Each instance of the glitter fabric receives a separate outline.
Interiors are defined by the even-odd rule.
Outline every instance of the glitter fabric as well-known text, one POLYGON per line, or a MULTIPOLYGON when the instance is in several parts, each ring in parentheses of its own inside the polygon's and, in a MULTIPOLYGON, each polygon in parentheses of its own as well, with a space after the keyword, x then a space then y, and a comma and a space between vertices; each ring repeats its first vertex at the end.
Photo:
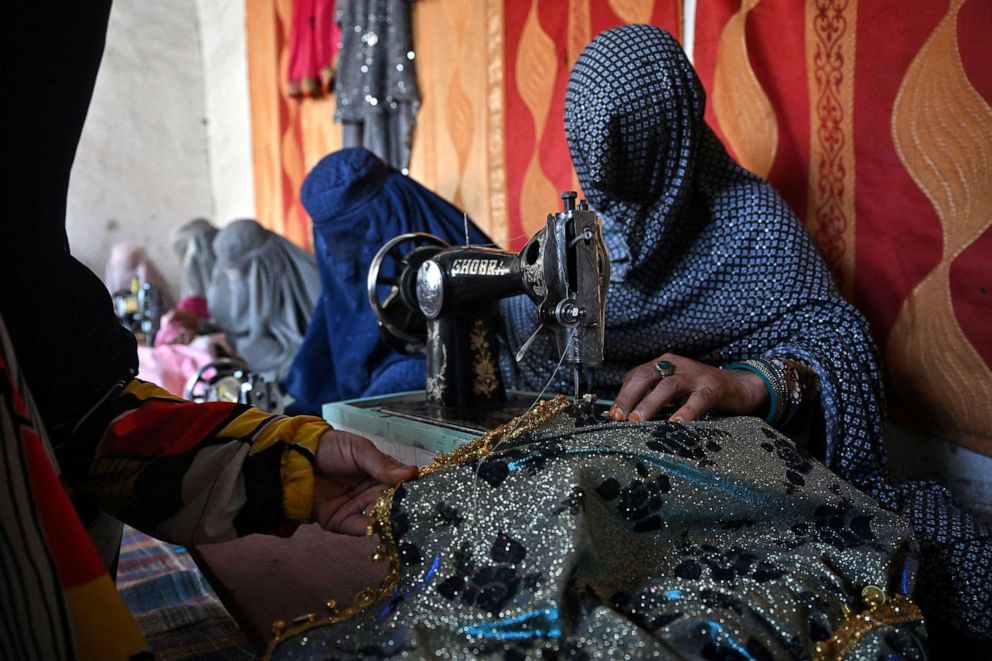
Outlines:
POLYGON ((755 417, 683 425, 616 423, 577 428, 565 412, 533 430, 494 443, 490 454, 466 452, 463 463, 450 463, 398 488, 391 497, 389 539, 398 576, 391 594, 346 620, 333 623, 314 621, 284 633, 270 650, 275 658, 632 658, 664 657, 743 658, 803 658, 843 651, 845 658, 874 658, 878 654, 920 659, 925 630, 909 600, 898 596, 913 589, 915 545, 910 528, 755 417), (872 606, 872 619, 856 618, 872 606))
MULTIPOLYGON (((581 53, 570 76, 565 101, 565 128, 578 179, 590 205, 601 214, 612 265, 605 336, 605 365, 593 375, 599 396, 615 395, 627 370, 670 352, 716 366, 757 357, 800 360, 817 374, 821 390, 818 417, 826 439, 821 459, 832 470, 907 518, 916 529, 924 552, 918 600, 928 616, 944 619, 975 637, 992 636, 992 528, 955 505, 947 489, 932 483, 887 484, 883 433, 883 394, 877 352, 864 317, 839 295, 812 240, 790 209, 769 184, 734 163, 703 119, 705 95, 696 75, 675 39, 657 27, 630 25, 600 33, 581 53)), ((539 323, 534 305, 515 298, 502 305, 508 343, 502 365, 508 386, 539 391, 559 359, 548 336, 537 341, 519 365, 511 357, 539 323)), ((562 374, 554 387, 563 392, 568 387, 562 374)))
POLYGON ((335 121, 356 127, 358 131, 345 131, 347 140, 354 134, 361 134, 361 139, 356 145, 347 141, 346 146, 364 146, 391 165, 406 172, 409 163, 411 133, 420 103, 419 93, 415 71, 415 53, 412 42, 411 3, 407 0, 338 0, 336 6, 338 22, 341 27, 341 43, 335 80, 336 109, 335 121))

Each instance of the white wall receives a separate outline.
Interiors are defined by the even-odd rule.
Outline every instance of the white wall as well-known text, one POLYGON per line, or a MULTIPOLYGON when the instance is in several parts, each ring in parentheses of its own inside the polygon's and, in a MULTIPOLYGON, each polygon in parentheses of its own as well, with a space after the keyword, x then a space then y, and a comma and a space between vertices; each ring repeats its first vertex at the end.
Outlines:
POLYGON ((208 147, 212 194, 214 203, 213 221, 221 226, 235 219, 255 216, 255 209, 245 22, 245 0, 196 0, 199 18, 201 47, 203 62, 208 147))
POLYGON ((173 228, 200 215, 222 224, 236 217, 254 216, 254 209, 243 0, 160 0, 156 2, 116 1, 111 12, 104 56, 73 170, 68 200, 67 223, 72 253, 102 277, 111 245, 120 240, 140 240, 178 293, 179 266, 169 239, 173 228))

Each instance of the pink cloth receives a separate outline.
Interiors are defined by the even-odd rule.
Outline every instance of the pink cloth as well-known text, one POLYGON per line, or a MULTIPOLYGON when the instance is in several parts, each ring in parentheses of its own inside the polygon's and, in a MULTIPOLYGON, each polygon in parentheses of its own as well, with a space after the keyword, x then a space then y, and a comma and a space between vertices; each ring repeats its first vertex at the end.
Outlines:
POLYGON ((329 92, 336 57, 340 40, 340 31, 335 19, 335 0, 294 0, 289 47, 288 80, 288 94, 294 97, 319 96, 329 92))
POLYGON ((199 296, 188 296, 179 301, 176 307, 181 310, 194 314, 202 319, 210 318, 206 298, 199 296))
MULTIPOLYGON (((188 328, 176 318, 175 310, 170 310, 161 318, 161 326, 155 338, 155 345, 179 344, 188 344, 194 332, 188 328)), ((194 315, 199 319, 205 319, 209 318, 206 299, 196 296, 190 296, 183 299, 177 304, 176 309, 194 315)))
POLYGON ((183 396, 186 381, 203 366, 214 360, 214 356, 208 349, 209 343, 196 343, 188 345, 182 344, 168 344, 151 347, 138 346, 139 369, 138 378, 158 384, 174 395, 183 396))

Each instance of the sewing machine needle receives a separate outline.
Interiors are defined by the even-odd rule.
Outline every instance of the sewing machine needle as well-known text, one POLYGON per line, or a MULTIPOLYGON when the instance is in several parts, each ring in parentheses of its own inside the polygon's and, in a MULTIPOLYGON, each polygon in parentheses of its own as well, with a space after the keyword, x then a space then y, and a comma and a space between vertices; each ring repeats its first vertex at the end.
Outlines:
POLYGON ((574 401, 577 406, 580 399, 581 366, 582 365, 576 365, 573 371, 575 392, 574 401))

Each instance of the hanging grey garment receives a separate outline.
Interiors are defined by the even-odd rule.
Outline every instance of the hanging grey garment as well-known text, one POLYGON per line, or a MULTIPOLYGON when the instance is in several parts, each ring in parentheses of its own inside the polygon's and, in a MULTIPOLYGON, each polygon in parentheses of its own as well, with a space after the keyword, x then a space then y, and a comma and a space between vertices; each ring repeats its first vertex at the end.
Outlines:
POLYGON ((199 218, 186 223, 174 231, 172 237, 173 247, 182 265, 180 292, 180 299, 191 296, 206 297, 215 262, 213 242, 219 230, 205 219, 199 218))
POLYGON ((208 291, 207 302, 213 319, 230 337, 239 353, 251 370, 268 379, 283 379, 302 343, 306 328, 320 294, 320 281, 314 258, 287 240, 263 228, 253 220, 238 220, 222 229, 216 236, 213 246, 217 259, 208 291))
POLYGON ((414 64, 410 0, 338 0, 336 10, 341 30, 341 45, 335 77, 336 121, 345 124, 346 146, 363 146, 397 169, 405 171, 409 164, 411 133, 420 102, 414 64))
POLYGON ((340 624, 306 624, 281 638, 273 658, 618 659, 622 658, 807 659, 816 656, 851 659, 887 658, 922 659, 926 634, 919 611, 905 595, 914 587, 916 547, 908 524, 886 511, 755 417, 691 423, 611 423, 575 429, 566 413, 539 428, 502 442, 489 455, 442 468, 387 493, 371 512, 377 526, 386 532, 381 547, 397 577, 379 588, 380 599, 340 624), (873 593, 887 604, 872 610, 863 598, 873 593))

